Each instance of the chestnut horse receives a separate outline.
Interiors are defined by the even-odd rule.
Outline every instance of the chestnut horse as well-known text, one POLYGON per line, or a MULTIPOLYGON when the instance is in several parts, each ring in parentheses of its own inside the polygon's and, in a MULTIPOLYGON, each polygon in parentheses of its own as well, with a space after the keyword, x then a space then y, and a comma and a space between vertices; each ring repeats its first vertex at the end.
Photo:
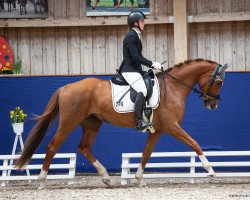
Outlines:
MULTIPOLYGON (((110 186, 110 178, 105 168, 95 157, 91 152, 91 148, 103 121, 122 127, 135 128, 135 118, 134 113, 117 113, 113 108, 111 97, 111 86, 110 81, 93 78, 86 78, 86 79, 66 85, 58 89, 51 98, 43 114, 38 117, 38 122, 31 131, 25 143, 24 149, 20 158, 16 161, 15 166, 19 169, 28 164, 32 156, 44 137, 48 127, 56 118, 60 111, 60 115, 59 126, 54 137, 47 148, 45 160, 41 171, 39 177, 42 187, 44 186, 47 174, 52 160, 57 151, 73 130, 79 125, 82 127, 83 135, 79 145, 78 149, 93 165, 101 176, 104 183, 110 186)), ((149 133, 148 138, 143 153, 141 163, 135 175, 140 184, 145 166, 152 152, 154 147, 162 134, 167 133, 188 146, 196 152, 209 176, 215 176, 215 173, 210 164, 204 155, 202 150, 198 143, 185 132, 180 126, 182 120, 184 115, 185 104, 187 97, 192 90, 196 91, 203 99, 205 108, 212 109, 217 107, 218 101, 220 98, 220 89, 224 81, 226 65, 222 66, 212 61, 200 59, 186 61, 156 75, 161 86, 160 105, 154 110, 153 125, 156 131, 155 133, 149 133), (200 90, 192 88, 198 83, 200 90)))

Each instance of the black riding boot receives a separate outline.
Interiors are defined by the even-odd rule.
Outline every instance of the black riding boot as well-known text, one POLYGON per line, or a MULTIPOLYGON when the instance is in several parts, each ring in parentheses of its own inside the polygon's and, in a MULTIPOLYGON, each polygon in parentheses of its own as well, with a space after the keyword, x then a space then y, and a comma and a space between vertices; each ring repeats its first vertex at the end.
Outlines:
POLYGON ((143 110, 145 103, 145 98, 142 92, 139 92, 137 95, 135 102, 135 108, 136 124, 136 129, 140 131, 145 129, 150 126, 151 126, 151 123, 149 122, 144 122, 142 118, 143 110))

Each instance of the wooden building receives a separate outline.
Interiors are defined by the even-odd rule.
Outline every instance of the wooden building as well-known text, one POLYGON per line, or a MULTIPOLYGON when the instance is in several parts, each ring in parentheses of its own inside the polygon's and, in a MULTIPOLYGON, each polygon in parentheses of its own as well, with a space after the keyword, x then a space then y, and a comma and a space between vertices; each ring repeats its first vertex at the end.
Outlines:
MULTIPOLYGON (((23 62, 23 74, 31 75, 64 74, 113 74, 118 67, 122 59, 122 40, 128 29, 126 25, 126 16, 100 16, 90 17, 86 15, 86 5, 85 0, 48 0, 48 11, 49 17, 46 19, 4 19, 0 20, 0 35, 4 36, 10 44, 14 52, 15 58, 19 57, 23 62)), ((150 15, 147 21, 146 29, 143 34, 143 45, 145 57, 160 62, 167 60, 165 67, 170 67, 179 62, 189 58, 198 58, 210 59, 223 64, 228 63, 232 64, 230 70, 237 71, 243 71, 250 70, 250 0, 150 0, 150 15)))

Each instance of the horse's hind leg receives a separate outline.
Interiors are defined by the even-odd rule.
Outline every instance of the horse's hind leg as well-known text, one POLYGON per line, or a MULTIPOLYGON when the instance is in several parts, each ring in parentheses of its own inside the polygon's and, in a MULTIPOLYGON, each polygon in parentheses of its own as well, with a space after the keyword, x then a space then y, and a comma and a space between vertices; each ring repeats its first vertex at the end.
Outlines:
POLYGON ((162 134, 163 133, 157 132, 153 133, 149 133, 149 135, 143 152, 141 162, 139 166, 135 175, 136 178, 140 185, 140 182, 143 176, 144 169, 153 150, 159 139, 162 134))
POLYGON ((105 168, 94 156, 91 151, 91 148, 93 144, 97 134, 102 124, 102 121, 91 115, 81 124, 83 131, 83 136, 80 143, 78 147, 78 149, 92 164, 96 169, 102 178, 103 183, 104 183, 109 186, 111 186, 111 181, 106 169, 105 168))
POLYGON ((59 148, 70 134, 76 127, 79 124, 75 121, 69 120, 67 120, 71 118, 69 116, 68 118, 60 121, 58 129, 52 140, 48 146, 47 148, 46 155, 43 165, 43 166, 39 175, 38 179, 40 183, 40 185, 39 189, 41 189, 45 188, 45 183, 48 171, 52 160, 59 148))

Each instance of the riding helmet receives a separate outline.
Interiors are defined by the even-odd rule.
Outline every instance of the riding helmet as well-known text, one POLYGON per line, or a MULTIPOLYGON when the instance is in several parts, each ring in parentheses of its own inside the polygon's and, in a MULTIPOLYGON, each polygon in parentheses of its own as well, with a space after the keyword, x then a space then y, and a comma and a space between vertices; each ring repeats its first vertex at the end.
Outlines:
POLYGON ((138 21, 142 19, 147 19, 145 14, 143 12, 139 11, 132 11, 128 16, 127 21, 129 26, 132 27, 133 27, 133 23, 138 21))

